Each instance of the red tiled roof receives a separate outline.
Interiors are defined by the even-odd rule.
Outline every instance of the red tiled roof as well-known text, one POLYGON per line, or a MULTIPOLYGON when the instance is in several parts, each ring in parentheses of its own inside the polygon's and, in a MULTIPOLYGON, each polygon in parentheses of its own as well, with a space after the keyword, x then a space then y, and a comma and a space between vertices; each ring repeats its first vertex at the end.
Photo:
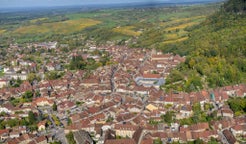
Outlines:
POLYGON ((0 135, 7 133, 9 133, 9 130, 7 129, 2 129, 4 130, 0 130, 0 135))
POLYGON ((238 131, 244 130, 242 131, 246 130, 246 124, 242 125, 236 125, 231 128, 235 130, 238 131))
POLYGON ((143 78, 161 78, 160 74, 143 74, 143 78))
POLYGON ((115 139, 111 140, 106 140, 105 144, 136 144, 134 140, 132 139, 115 139))
POLYGON ((46 137, 45 136, 42 136, 35 138, 35 141, 38 143, 45 141, 47 141, 46 137))
POLYGON ((116 130, 127 130, 136 131, 137 130, 137 126, 126 124, 116 124, 115 127, 116 130))

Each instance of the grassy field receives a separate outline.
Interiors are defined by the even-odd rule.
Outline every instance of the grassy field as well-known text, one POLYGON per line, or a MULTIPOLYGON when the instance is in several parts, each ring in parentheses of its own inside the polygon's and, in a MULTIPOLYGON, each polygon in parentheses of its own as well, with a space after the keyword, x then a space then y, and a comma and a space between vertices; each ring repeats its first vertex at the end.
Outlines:
POLYGON ((165 28, 167 29, 164 30, 168 31, 181 30, 186 28, 192 26, 199 24, 199 22, 191 22, 187 23, 181 24, 177 26, 165 28))
POLYGON ((0 34, 4 33, 6 30, 2 29, 0 29, 0 34))
POLYGON ((31 20, 30 19, 30 23, 34 24, 39 21, 43 21, 49 19, 46 17, 42 18, 39 18, 31 20))
POLYGON ((114 32, 116 32, 126 35, 135 36, 135 37, 140 35, 142 33, 140 31, 136 31, 132 30, 136 27, 132 26, 126 26, 124 27, 118 27, 113 29, 114 32))
POLYGON ((63 34, 67 34, 83 30, 84 28, 99 24, 101 22, 96 20, 90 19, 79 19, 77 20, 71 20, 60 22, 49 23, 45 23, 38 25, 33 25, 21 27, 17 29, 12 33, 17 34, 31 34, 40 33, 38 34, 46 33, 63 34))

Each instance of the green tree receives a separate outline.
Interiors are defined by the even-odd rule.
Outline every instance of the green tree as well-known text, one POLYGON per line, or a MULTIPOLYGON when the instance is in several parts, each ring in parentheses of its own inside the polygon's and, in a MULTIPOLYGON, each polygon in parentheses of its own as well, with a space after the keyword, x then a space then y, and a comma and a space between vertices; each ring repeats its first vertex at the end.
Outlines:
POLYGON ((154 144, 162 144, 162 142, 160 138, 158 138, 154 140, 154 144))
POLYGON ((48 144, 63 144, 59 141, 55 141, 50 143, 48 144))
POLYGON ((33 93, 30 91, 26 91, 22 96, 23 99, 29 100, 33 98, 33 93))
POLYGON ((64 74, 64 72, 52 71, 49 72, 45 74, 45 78, 48 80, 53 80, 61 78, 64 74))
POLYGON ((69 144, 76 144, 76 140, 75 142, 73 134, 72 132, 69 132, 66 136, 67 139, 69 144))
POLYGON ((27 79, 30 83, 34 81, 35 80, 40 81, 41 79, 42 78, 34 73, 29 73, 27 77, 27 79))
POLYGON ((72 120, 69 118, 68 117, 67 124, 67 125, 71 125, 72 124, 72 120))
POLYGON ((28 116, 28 120, 30 124, 35 124, 36 122, 36 118, 35 114, 31 111, 29 111, 28 116))
POLYGON ((161 116, 164 122, 168 123, 169 124, 173 122, 174 120, 174 116, 175 116, 173 111, 167 111, 166 114, 161 116))
POLYGON ((52 107, 53 111, 57 111, 57 106, 55 102, 52 107))

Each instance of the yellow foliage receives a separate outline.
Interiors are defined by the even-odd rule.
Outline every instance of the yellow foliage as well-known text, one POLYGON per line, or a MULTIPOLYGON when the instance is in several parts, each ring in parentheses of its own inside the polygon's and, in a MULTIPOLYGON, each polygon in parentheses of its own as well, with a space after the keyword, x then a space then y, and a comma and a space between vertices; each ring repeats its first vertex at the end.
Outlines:
POLYGON ((171 21, 161 23, 160 25, 163 26, 168 26, 177 24, 190 22, 196 20, 207 18, 204 16, 193 16, 195 17, 185 18, 175 18, 171 19, 171 21))
POLYGON ((2 29, 0 29, 0 34, 4 33, 6 30, 2 29))
POLYGON ((118 27, 113 29, 114 32, 122 33, 123 34, 133 36, 138 36, 142 33, 141 32, 132 30, 136 27, 132 26, 125 26, 123 27, 118 27))
POLYGON ((178 35, 175 33, 171 33, 173 34, 166 34, 165 37, 166 35, 166 40, 169 40, 178 39, 178 35))
POLYGON ((40 18, 36 19, 30 20, 31 23, 36 23, 37 21, 41 21, 49 19, 47 18, 40 18))
POLYGON ((101 22, 96 20, 90 19, 78 19, 76 20, 71 20, 60 22, 49 23, 45 23, 38 25, 32 25, 28 26, 20 27, 14 31, 14 33, 19 34, 29 34, 42 33, 46 33, 51 32, 57 34, 63 34, 76 32, 84 29, 84 28, 99 24, 101 22))
POLYGON ((196 22, 191 22, 189 23, 185 23, 177 26, 171 27, 164 29, 167 31, 172 31, 177 29, 181 30, 179 29, 184 29, 184 28, 198 24, 200 23, 196 22))
POLYGON ((183 18, 179 19, 175 19, 171 22, 177 23, 182 22, 186 22, 195 20, 205 18, 205 16, 193 16, 195 17, 183 18))
POLYGON ((178 42, 180 42, 188 39, 188 37, 185 37, 177 39, 173 40, 168 40, 162 43, 167 44, 178 42))

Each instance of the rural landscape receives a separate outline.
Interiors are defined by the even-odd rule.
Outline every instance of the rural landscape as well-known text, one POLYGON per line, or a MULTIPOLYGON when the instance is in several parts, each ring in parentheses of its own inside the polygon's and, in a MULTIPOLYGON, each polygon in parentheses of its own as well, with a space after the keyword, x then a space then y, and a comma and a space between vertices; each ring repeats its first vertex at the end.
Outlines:
POLYGON ((89 5, 22 7, 0 7, 0 143, 13 144, 171 144, 189 144, 237 144, 246 143, 246 0, 213 0, 207 1, 199 0, 195 1, 175 0, 175 2, 137 3, 111 3, 89 5))

